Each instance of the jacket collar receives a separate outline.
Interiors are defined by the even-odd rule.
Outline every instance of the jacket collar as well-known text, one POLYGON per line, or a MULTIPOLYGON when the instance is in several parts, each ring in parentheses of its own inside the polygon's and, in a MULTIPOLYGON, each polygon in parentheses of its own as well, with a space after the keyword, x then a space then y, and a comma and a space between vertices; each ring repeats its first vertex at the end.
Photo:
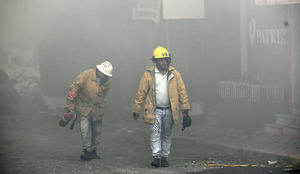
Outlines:
MULTIPOLYGON (((155 70, 155 66, 153 66, 149 68, 148 67, 147 71, 152 72, 156 71, 155 70)), ((175 68, 173 66, 169 66, 168 71, 172 72, 175 68)))
MULTIPOLYGON (((169 81, 174 77, 173 70, 174 70, 176 69, 172 66, 169 66, 167 74, 168 80, 169 81)), ((147 69, 147 71, 149 71, 154 78, 155 74, 155 66, 153 66, 147 69)))
POLYGON ((91 80, 96 81, 96 69, 94 69, 91 74, 91 78, 90 76, 91 80))

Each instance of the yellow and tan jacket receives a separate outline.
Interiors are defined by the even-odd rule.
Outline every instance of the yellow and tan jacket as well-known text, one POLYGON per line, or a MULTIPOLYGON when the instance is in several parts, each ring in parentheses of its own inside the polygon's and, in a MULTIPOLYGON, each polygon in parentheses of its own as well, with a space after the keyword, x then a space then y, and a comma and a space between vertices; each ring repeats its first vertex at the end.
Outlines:
MULTIPOLYGON (((154 73, 155 69, 154 65, 145 71, 140 81, 139 87, 134 100, 133 112, 137 113, 141 113, 142 106, 144 103, 144 122, 146 123, 153 124, 155 121, 156 99, 155 96, 155 78, 154 73)), ((180 110, 190 109, 189 101, 186 89, 184 83, 180 74, 173 66, 169 66, 168 77, 168 89, 171 108, 173 116, 173 120, 175 124, 177 123, 180 115, 180 110)))
POLYGON ((104 113, 104 109, 106 108, 107 103, 105 98, 110 87, 110 79, 103 84, 99 85, 96 81, 96 70, 94 69, 89 69, 81 73, 76 77, 76 81, 73 82, 70 86, 69 95, 68 93, 67 100, 65 106, 67 110, 73 110, 78 114, 83 116, 87 116, 92 110, 93 113, 93 120, 100 120, 102 117, 104 113))

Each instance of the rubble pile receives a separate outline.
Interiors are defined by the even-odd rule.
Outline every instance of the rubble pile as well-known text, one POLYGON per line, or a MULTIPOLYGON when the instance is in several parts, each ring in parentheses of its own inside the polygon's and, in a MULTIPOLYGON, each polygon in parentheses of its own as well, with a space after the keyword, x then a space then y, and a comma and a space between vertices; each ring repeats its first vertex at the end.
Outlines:
POLYGON ((41 92, 39 87, 39 83, 40 75, 38 71, 33 68, 27 67, 18 67, 18 68, 11 66, 6 66, 3 71, 6 75, 6 80, 10 87, 10 93, 14 93, 13 95, 18 96, 14 98, 16 99, 11 99, 9 100, 14 100, 14 102, 18 104, 12 108, 16 111, 23 112, 31 112, 45 109, 47 107, 46 106, 41 96, 41 92))
POLYGON ((9 79, 9 77, 6 72, 2 69, 0 67, 0 114, 7 114, 16 113, 18 108, 18 102, 19 96, 17 92, 13 86, 9 79))

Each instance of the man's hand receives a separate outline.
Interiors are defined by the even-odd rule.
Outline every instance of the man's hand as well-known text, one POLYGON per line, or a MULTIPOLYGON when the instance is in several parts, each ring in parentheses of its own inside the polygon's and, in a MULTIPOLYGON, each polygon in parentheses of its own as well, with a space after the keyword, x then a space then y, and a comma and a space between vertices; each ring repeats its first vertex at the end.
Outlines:
POLYGON ((64 115, 64 117, 63 115, 59 121, 59 125, 62 127, 65 127, 73 117, 72 111, 70 110, 68 110, 64 115))
POLYGON ((139 114, 134 112, 133 113, 133 118, 134 120, 138 120, 139 116, 139 114))
POLYGON ((183 128, 182 126, 182 130, 183 132, 186 127, 190 127, 191 126, 192 120, 191 118, 188 114, 188 110, 185 110, 183 113, 183 119, 182 124, 183 128))
POLYGON ((64 118, 68 121, 70 121, 73 117, 73 111, 71 110, 69 110, 64 114, 64 118))

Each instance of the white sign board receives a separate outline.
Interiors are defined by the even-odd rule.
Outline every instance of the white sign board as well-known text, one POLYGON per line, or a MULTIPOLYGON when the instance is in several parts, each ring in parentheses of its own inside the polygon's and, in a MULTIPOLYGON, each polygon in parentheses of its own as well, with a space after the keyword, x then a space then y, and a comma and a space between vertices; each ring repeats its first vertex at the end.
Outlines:
POLYGON ((204 4, 204 0, 163 0, 163 19, 194 19, 205 18, 205 11, 204 4))
POLYGON ((295 4, 299 4, 300 2, 300 0, 255 0, 256 5, 284 5, 295 4))

